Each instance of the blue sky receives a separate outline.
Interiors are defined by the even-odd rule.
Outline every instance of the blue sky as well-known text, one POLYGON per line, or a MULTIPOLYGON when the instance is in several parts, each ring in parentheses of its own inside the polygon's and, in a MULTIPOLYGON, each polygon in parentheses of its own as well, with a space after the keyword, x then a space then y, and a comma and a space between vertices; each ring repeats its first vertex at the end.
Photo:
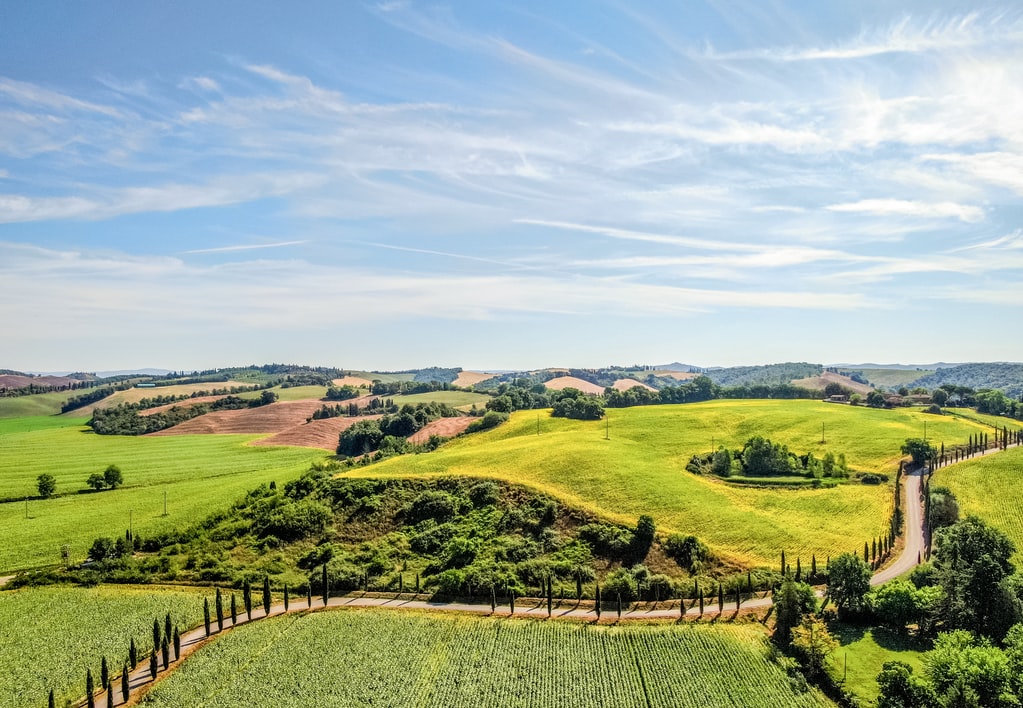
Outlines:
POLYGON ((717 366, 774 362, 1020 360, 1023 341, 1023 9, 1015 2, 455 2, 303 3, 300 13, 271 2, 74 3, 7 0, 0 13, 0 368, 97 370, 149 366, 185 369, 275 361, 386 369, 433 365, 494 368, 684 362, 717 366))

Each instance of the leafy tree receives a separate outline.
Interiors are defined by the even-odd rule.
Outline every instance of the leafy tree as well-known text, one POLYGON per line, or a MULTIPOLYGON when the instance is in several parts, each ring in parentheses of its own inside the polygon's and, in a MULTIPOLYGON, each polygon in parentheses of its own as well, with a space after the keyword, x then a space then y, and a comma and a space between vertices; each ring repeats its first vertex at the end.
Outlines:
POLYGON ((939 388, 931 392, 931 398, 933 403, 941 407, 945 406, 949 399, 949 395, 947 391, 939 388))
POLYGON ((626 602, 630 602, 636 598, 638 589, 636 581, 632 573, 624 568, 618 568, 610 573, 605 579, 603 590, 606 595, 617 596, 626 602))
POLYGON ((791 646, 802 659, 803 664, 811 678, 820 674, 825 670, 825 662, 827 658, 838 646, 838 641, 832 636, 824 622, 815 616, 803 617, 802 623, 792 629, 791 646))
POLYGON ((713 474, 723 477, 727 477, 731 475, 732 469, 732 457, 730 452, 727 448, 721 447, 714 454, 712 459, 711 470, 713 474))
POLYGON ((932 531, 955 523, 959 518, 959 506, 953 493, 946 487, 931 487, 928 509, 928 519, 932 531))
POLYGON ((56 492, 56 480, 54 476, 47 473, 43 473, 38 476, 37 481, 37 489, 40 497, 45 499, 50 497, 56 492))
POLYGON ((917 596, 918 590, 911 582, 903 580, 894 580, 879 587, 868 596, 868 603, 880 622, 886 626, 899 631, 904 630, 907 624, 919 618, 921 609, 917 603, 917 596))
POLYGON ((939 635, 927 657, 928 676, 936 694, 942 698, 942 706, 986 706, 997 707, 1018 705, 1011 693, 1011 676, 1008 658, 985 639, 976 639, 969 631, 958 630, 939 635))
POLYGON ((101 537, 94 540, 87 556, 95 561, 100 562, 117 557, 117 550, 116 543, 110 538, 101 537))
POLYGON ((776 623, 773 638, 778 645, 787 646, 791 641, 793 628, 801 624, 805 617, 817 609, 817 600, 813 590, 808 584, 795 582, 791 577, 787 577, 773 596, 773 606, 776 623))
POLYGON ((870 588, 870 580, 871 572, 869 566, 854 554, 850 553, 844 553, 831 561, 828 576, 828 595, 835 603, 840 613, 857 613, 865 607, 865 597, 870 588))
POLYGON ((945 592, 943 611, 950 627, 974 630, 985 636, 1000 637, 1014 621, 1016 612, 1003 581, 1015 570, 1010 560, 1016 548, 1005 534, 988 526, 976 516, 969 516, 952 525, 939 530, 935 537, 934 564, 936 579, 945 592))
POLYGON ((741 455, 743 473, 750 476, 782 476, 794 474, 799 466, 795 459, 786 446, 781 445, 759 436, 754 436, 747 441, 741 455))
POLYGON ((96 491, 100 491, 106 487, 106 481, 103 475, 99 473, 93 473, 87 478, 86 482, 87 486, 91 487, 96 491))
POLYGON ((876 390, 873 390, 868 393, 866 397, 866 402, 869 407, 882 408, 886 406, 886 400, 884 394, 876 390))
POLYGON ((691 573, 699 567, 703 562, 709 558, 709 548, 695 536, 679 534, 671 534, 663 544, 664 551, 683 568, 691 573))
POLYGON ((921 678, 913 675, 913 669, 910 665, 900 661, 888 661, 883 664, 882 670, 876 678, 880 691, 877 704, 878 708, 928 708, 934 705, 935 699, 934 693, 928 684, 921 678))
POLYGON ((106 468, 103 474, 104 483, 109 489, 114 489, 123 483, 123 477, 121 469, 116 465, 111 464, 106 468))
POLYGON ((640 516, 633 536, 632 547, 632 555, 635 562, 640 563, 645 559, 654 541, 655 537, 656 527, 654 519, 650 516, 645 514, 640 516))
POLYGON ((905 441, 901 448, 902 453, 910 455, 914 464, 919 465, 927 464, 936 453, 938 451, 927 441, 920 438, 910 438, 905 441))

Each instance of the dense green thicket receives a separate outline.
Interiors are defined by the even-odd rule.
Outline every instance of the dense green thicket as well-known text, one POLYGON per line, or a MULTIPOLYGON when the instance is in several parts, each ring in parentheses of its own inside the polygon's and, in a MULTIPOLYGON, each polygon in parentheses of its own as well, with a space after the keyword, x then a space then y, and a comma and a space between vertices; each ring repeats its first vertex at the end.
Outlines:
POLYGON ((444 417, 458 417, 461 413, 444 403, 430 402, 428 403, 408 404, 375 420, 361 420, 340 433, 337 449, 337 455, 349 457, 367 454, 382 450, 386 454, 398 454, 408 451, 412 445, 406 440, 432 421, 444 417))
POLYGON ((716 452, 693 455, 685 468, 695 474, 712 474, 722 477, 737 475, 748 477, 770 477, 803 476, 814 479, 847 477, 849 474, 844 454, 836 455, 829 450, 819 460, 812 451, 800 456, 790 451, 787 446, 772 441, 761 436, 754 436, 747 441, 741 450, 730 450, 721 446, 716 452))

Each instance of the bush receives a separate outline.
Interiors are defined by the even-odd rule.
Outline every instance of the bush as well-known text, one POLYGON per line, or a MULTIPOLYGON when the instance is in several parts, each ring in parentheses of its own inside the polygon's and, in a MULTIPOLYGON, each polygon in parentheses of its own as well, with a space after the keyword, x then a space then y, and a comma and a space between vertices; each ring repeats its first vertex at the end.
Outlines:
POLYGON ((608 600, 612 600, 620 596, 623 603, 633 601, 637 596, 637 583, 632 573, 624 568, 618 568, 605 578, 603 590, 603 597, 608 600))
POLYGON ((410 521, 416 522, 428 519, 434 519, 440 521, 446 521, 452 518, 456 513, 458 506, 454 497, 444 491, 427 491, 420 494, 413 502, 409 510, 408 515, 410 521))
POLYGON ((294 541, 323 532, 332 517, 330 510, 319 502, 307 499, 297 501, 285 501, 277 505, 267 505, 257 509, 252 528, 259 538, 272 536, 285 541, 294 541))
POLYGON ((468 495, 473 504, 478 508, 497 504, 500 499, 500 488, 496 483, 487 481, 476 484, 469 489, 468 495))
POLYGON ((709 548, 695 536, 679 534, 673 534, 663 543, 663 548, 666 554, 671 558, 681 567, 691 573, 709 558, 709 548))
POLYGON ((473 433, 493 428, 508 420, 509 416, 506 412, 501 412, 494 410, 490 410, 481 418, 471 423, 465 430, 466 433, 473 433))

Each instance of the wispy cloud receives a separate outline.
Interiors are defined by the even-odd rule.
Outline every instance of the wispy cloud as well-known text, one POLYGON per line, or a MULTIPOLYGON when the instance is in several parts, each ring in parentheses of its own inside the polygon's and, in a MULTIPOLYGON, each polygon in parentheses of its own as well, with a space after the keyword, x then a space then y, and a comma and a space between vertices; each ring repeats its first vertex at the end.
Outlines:
POLYGON ((927 203, 895 199, 865 199, 853 203, 833 204, 825 207, 828 211, 838 212, 871 214, 882 216, 907 216, 927 218, 954 218, 967 222, 978 222, 984 220, 984 211, 978 207, 949 202, 927 203))
POLYGON ((181 253, 188 254, 222 253, 248 251, 254 250, 278 248, 309 243, 305 240, 295 240, 274 243, 260 244, 246 244, 190 250, 184 251, 181 253))

